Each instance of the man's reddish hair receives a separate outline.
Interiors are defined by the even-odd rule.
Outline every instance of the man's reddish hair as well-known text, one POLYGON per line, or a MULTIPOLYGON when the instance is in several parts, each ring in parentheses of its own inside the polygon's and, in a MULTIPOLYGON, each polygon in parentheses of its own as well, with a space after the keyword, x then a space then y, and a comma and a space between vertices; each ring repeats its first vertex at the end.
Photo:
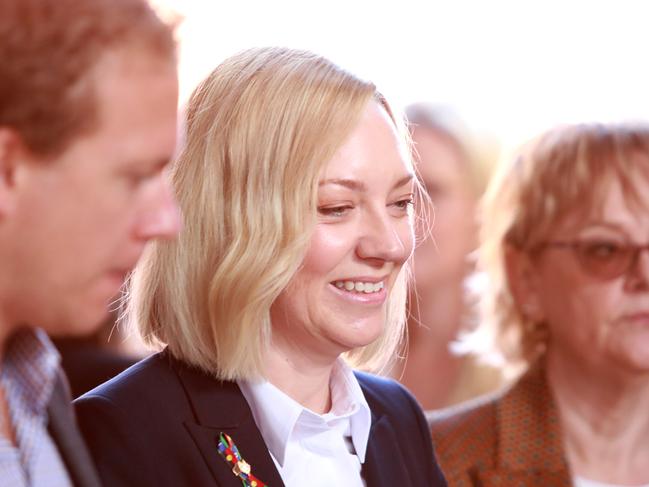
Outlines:
POLYGON ((175 60, 175 45, 172 27, 161 20, 145 0, 1 0, 0 5, 0 126, 9 127, 15 130, 30 150, 40 155, 52 155, 63 151, 75 137, 96 127, 97 119, 97 106, 94 96, 94 83, 87 81, 91 70, 107 50, 132 45, 165 59, 175 60))

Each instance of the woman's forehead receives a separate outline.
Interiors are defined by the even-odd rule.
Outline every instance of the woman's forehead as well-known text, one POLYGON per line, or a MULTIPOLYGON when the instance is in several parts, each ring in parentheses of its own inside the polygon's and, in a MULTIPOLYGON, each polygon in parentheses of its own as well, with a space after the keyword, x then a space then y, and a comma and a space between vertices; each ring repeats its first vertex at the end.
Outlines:
POLYGON ((575 233, 586 227, 596 226, 607 227, 628 233, 632 233, 636 230, 649 229, 649 180, 643 177, 639 177, 626 181, 611 174, 593 182, 590 191, 578 196, 571 206, 566 207, 562 212, 556 214, 553 222, 548 225, 553 231, 568 231, 575 233))

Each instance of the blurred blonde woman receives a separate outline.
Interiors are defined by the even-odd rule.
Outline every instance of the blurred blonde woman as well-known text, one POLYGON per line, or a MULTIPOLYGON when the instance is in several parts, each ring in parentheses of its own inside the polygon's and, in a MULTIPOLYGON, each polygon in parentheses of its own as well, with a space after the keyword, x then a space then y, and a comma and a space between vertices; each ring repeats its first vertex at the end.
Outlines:
POLYGON ((530 144, 512 164, 503 167, 488 191, 482 232, 481 263, 490 278, 491 287, 484 297, 486 333, 510 364, 525 370, 520 379, 504 394, 444 411, 432 419, 432 433, 437 442, 439 459, 451 486, 649 486, 649 243, 649 125, 573 125, 552 130, 530 144))
POLYGON ((497 155, 497 145, 494 140, 471 131, 451 109, 419 102, 406 108, 406 114, 413 143, 413 154, 420 177, 432 203, 428 225, 419 225, 419 239, 414 256, 414 282, 408 302, 408 345, 404 362, 396 367, 393 375, 412 391, 424 409, 433 409, 454 404, 494 390, 502 384, 503 378, 499 368, 481 362, 473 355, 452 350, 452 346, 462 334, 471 330, 474 325, 476 310, 467 288, 470 282, 476 283, 471 253, 477 246, 477 204, 485 188, 497 155))
POLYGON ((407 262, 413 249, 412 208, 418 189, 404 140, 387 103, 371 83, 362 81, 322 57, 303 51, 270 48, 245 51, 223 62, 195 91, 188 107, 186 147, 173 169, 173 181, 184 217, 184 229, 178 242, 153 246, 133 277, 129 312, 145 340, 165 348, 76 402, 81 426, 105 484, 134 487, 195 485, 244 486, 384 486, 446 485, 434 459, 429 430, 417 403, 398 383, 356 371, 352 367, 379 370, 394 356, 404 326, 407 262))

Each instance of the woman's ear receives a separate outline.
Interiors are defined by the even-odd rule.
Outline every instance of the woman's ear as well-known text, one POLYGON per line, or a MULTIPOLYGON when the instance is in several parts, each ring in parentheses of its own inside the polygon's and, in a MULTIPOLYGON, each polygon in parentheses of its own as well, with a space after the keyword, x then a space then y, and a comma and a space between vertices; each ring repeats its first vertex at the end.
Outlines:
POLYGON ((539 288, 539 276, 530 253, 507 244, 505 251, 505 263, 507 278, 510 290, 518 311, 527 319, 536 323, 544 321, 546 317, 543 308, 539 288))

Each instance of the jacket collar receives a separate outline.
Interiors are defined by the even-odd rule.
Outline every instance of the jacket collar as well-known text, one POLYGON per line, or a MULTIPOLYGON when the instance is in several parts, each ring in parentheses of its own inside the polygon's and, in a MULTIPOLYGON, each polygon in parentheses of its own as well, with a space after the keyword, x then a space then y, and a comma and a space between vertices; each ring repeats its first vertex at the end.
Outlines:
MULTIPOLYGON (((185 426, 202 455, 218 484, 224 487, 241 487, 241 481, 234 475, 229 466, 218 454, 217 447, 220 432, 228 434, 237 446, 243 459, 250 463, 252 473, 262 481, 273 487, 283 487, 284 485, 254 419, 250 408, 237 384, 233 382, 222 382, 195 368, 191 368, 170 358, 193 410, 195 421, 185 421, 185 426)), ((367 485, 373 487, 414 486, 413 482, 405 481, 411 477, 398 444, 398 437, 388 416, 381 412, 378 401, 373 398, 373 392, 358 380, 372 412, 372 420, 365 462, 362 468, 362 473, 367 485)))
POLYGON ((207 374, 195 368, 191 368, 171 359, 178 376, 193 410, 194 421, 189 420, 184 422, 187 430, 191 436, 218 484, 224 487, 241 487, 241 481, 232 471, 231 467, 219 454, 217 447, 221 432, 229 435, 237 447, 243 459, 250 464, 252 474, 272 487, 283 487, 284 485, 258 429, 249 407, 236 383, 218 381, 207 374))
POLYGON ((371 424, 371 412, 359 384, 350 367, 340 359, 333 365, 330 383, 332 404, 330 415, 319 415, 303 406, 267 381, 238 381, 240 389, 250 406, 257 425, 266 441, 267 445, 273 456, 281 466, 284 466, 287 445, 292 435, 299 434, 294 432, 298 425, 313 425, 318 429, 323 427, 322 418, 338 418, 349 423, 352 442, 360 463, 364 463, 371 424))
POLYGON ((553 485, 571 485, 569 468, 565 460, 559 416, 554 399, 547 383, 544 360, 540 359, 501 400, 496 407, 496 420, 499 427, 497 440, 496 465, 495 469, 478 472, 485 486, 510 484, 515 479, 522 485, 538 486, 553 485))
POLYGON ((403 457, 402 451, 399 447, 399 440, 394 427, 388 415, 384 414, 381 408, 379 399, 374 396, 374 392, 365 385, 363 381, 358 380, 372 413, 371 425, 365 461, 362 467, 362 474, 367 486, 376 487, 389 487, 398 486, 402 487, 415 486, 410 474, 406 467, 407 463, 403 457))

